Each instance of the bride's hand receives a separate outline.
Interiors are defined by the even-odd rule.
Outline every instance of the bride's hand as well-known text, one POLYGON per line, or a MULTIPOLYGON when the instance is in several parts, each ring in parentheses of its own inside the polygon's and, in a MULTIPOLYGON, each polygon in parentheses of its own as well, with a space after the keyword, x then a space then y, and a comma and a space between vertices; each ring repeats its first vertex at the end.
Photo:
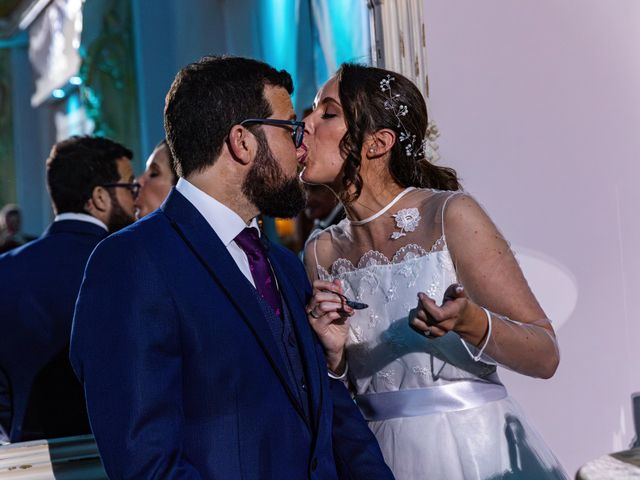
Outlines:
POLYGON ((321 341, 327 357, 327 363, 330 370, 339 373, 344 367, 344 350, 349 328, 348 318, 355 313, 353 309, 347 305, 342 297, 343 292, 339 279, 332 282, 317 280, 313 282, 313 295, 306 309, 309 322, 321 341))
POLYGON ((442 305, 438 306, 435 301, 422 292, 418 293, 418 305, 415 316, 410 320, 410 326, 421 333, 428 337, 441 337, 449 331, 455 331, 468 341, 474 344, 480 344, 486 333, 487 327, 487 321, 482 309, 466 297, 465 288, 458 284, 451 284, 445 292, 442 305))

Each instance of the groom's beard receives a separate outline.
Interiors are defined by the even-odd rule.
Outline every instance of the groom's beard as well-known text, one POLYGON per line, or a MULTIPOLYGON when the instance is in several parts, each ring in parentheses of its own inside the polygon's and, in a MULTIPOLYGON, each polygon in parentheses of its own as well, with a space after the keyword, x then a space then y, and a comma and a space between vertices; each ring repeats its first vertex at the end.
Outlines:
POLYGON ((121 229, 126 227, 131 224, 135 221, 135 217, 126 212, 119 202, 115 194, 110 193, 111 200, 112 204, 112 210, 109 218, 107 224, 108 229, 109 233, 114 233, 121 229))
POLYGON ((255 161, 248 173, 242 185, 242 192, 259 210, 263 214, 273 217, 288 218, 294 217, 304 209, 306 200, 304 189, 297 176, 288 179, 274 157, 262 132, 256 132, 256 138, 258 142, 258 149, 255 161))

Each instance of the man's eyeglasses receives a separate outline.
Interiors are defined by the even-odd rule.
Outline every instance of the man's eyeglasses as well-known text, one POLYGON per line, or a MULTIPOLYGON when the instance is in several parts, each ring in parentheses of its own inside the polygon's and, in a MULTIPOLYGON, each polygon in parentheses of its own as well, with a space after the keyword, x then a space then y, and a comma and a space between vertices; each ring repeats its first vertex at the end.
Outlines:
POLYGON ((291 135, 292 139, 296 148, 299 148, 302 144, 304 135, 305 123, 300 121, 281 120, 268 118, 264 119, 255 118, 253 119, 247 119, 241 122, 240 125, 244 126, 252 124, 260 124, 276 126, 292 126, 291 135))
POLYGON ((131 193, 134 198, 137 198, 142 184, 135 182, 133 183, 117 183, 100 185, 105 188, 127 188, 131 193))

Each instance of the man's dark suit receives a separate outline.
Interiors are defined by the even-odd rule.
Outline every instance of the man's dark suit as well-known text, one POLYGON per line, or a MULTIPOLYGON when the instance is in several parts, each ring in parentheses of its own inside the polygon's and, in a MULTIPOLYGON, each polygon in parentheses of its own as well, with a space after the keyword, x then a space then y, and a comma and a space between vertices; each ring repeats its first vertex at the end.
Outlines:
POLYGON ((306 320, 305 306, 311 292, 303 267, 293 254, 275 245, 269 246, 268 253, 285 306, 290 313, 304 371, 307 406, 300 404, 299 385, 293 385, 279 346, 255 290, 236 265, 228 250, 196 208, 174 189, 162 209, 102 242, 90 259, 76 309, 71 344, 71 359, 77 374, 84 382, 90 419, 105 467, 111 478, 179 479, 392 479, 373 436, 342 383, 328 380, 324 355, 306 320))
POLYGON ((0 372, 1 380, 0 403, 9 404, 0 409, 0 422, 12 442, 90 433, 81 385, 74 377, 67 355, 71 326, 75 303, 87 261, 94 248, 107 234, 106 230, 92 223, 74 220, 64 220, 53 223, 40 238, 0 256, 0 372))

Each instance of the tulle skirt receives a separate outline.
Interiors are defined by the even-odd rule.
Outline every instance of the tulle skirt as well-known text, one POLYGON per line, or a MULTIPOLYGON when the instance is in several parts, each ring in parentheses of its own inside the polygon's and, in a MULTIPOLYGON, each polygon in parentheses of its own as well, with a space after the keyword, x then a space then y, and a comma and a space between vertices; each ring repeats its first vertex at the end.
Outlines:
POLYGON ((536 431, 527 422, 519 406, 508 397, 466 410, 369 422, 369 426, 377 438, 386 461, 398 480, 487 480, 508 479, 529 480, 564 479, 568 477, 553 454, 536 431))

